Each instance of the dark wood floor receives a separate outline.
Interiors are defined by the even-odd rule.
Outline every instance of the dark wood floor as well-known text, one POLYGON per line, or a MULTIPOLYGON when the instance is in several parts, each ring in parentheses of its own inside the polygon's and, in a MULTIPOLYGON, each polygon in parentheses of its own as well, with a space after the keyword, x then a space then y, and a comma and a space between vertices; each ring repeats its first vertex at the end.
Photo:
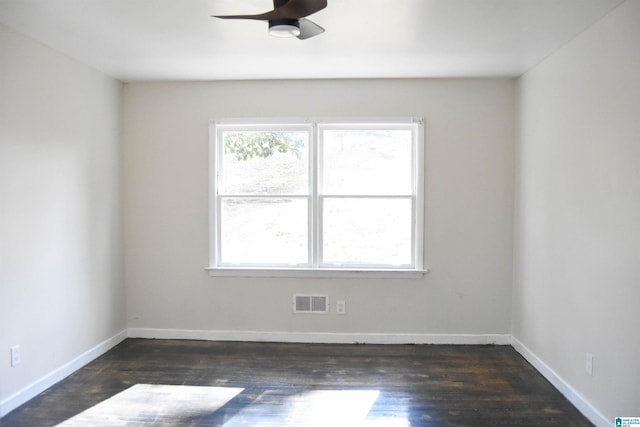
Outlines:
POLYGON ((181 423, 161 422, 152 418, 135 425, 256 426, 323 425, 316 419, 302 422, 290 414, 295 397, 318 391, 348 391, 340 399, 347 403, 356 391, 376 391, 375 397, 358 426, 588 426, 592 425, 549 383, 510 346, 376 345, 321 345, 128 339, 104 355, 1 419, 0 426, 53 426, 137 384, 153 384, 222 387, 239 387, 243 390, 216 411, 183 419, 181 423))

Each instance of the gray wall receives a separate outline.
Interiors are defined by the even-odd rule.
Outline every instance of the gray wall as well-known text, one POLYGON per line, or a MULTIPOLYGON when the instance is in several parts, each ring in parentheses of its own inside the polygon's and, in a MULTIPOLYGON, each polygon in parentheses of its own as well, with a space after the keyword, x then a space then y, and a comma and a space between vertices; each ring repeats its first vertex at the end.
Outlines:
POLYGON ((515 82, 511 80, 346 80, 342 81, 271 81, 126 84, 125 89, 125 183, 126 270, 128 326, 132 328, 193 330, 198 331, 283 332, 453 334, 509 334, 511 322, 512 236, 515 82), (421 116, 425 118, 426 147, 425 152, 426 176, 425 263, 432 271, 422 280, 211 278, 203 268, 208 265, 208 120, 220 117, 266 117, 271 116, 421 116), (298 292, 328 293, 331 300, 344 299, 347 303, 347 315, 292 315, 291 294, 298 292))
POLYGON ((640 333, 638 315, 640 293, 640 1, 629 0, 613 12, 520 79, 518 164, 513 334, 516 338, 601 412, 612 426, 614 416, 638 414, 640 407, 640 333), (593 376, 586 375, 585 362, 587 352, 594 354, 593 376))
POLYGON ((120 139, 122 90, 121 84, 15 33, 0 25, 0 404, 10 401, 11 397, 125 328, 125 310, 122 274, 122 252, 120 139), (12 368, 9 362, 9 347, 21 345, 22 364, 12 368))

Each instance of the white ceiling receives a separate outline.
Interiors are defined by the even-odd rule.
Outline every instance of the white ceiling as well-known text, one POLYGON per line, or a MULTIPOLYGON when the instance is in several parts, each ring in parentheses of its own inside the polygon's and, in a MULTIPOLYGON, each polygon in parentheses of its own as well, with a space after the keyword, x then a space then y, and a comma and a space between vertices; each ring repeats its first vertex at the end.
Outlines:
POLYGON ((20 32, 122 81, 312 78, 461 77, 514 77, 522 74, 609 12, 625 0, 330 0, 327 8, 311 16, 312 20, 327 29, 325 33, 306 41, 269 37, 266 22, 221 20, 209 17, 214 14, 260 13, 274 8, 271 0, 0 0, 0 22, 20 32))

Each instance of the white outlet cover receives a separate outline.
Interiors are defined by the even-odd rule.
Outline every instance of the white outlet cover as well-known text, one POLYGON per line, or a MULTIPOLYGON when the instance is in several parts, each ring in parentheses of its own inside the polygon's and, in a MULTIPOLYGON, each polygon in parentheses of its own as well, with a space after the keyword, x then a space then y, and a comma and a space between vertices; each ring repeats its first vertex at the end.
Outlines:
POLYGON ((20 348, 19 344, 11 347, 11 365, 12 367, 17 366, 21 361, 20 348))
POLYGON ((586 360, 585 369, 587 374, 591 376, 593 376, 593 361, 594 357, 593 354, 589 353, 587 353, 586 356, 586 360))

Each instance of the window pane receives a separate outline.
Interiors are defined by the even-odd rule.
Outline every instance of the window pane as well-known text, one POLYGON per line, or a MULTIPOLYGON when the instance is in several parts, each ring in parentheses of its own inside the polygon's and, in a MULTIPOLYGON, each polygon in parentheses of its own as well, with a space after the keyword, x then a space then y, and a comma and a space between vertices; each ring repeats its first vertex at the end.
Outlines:
POLYGON ((308 226, 307 199, 277 198, 246 198, 234 199, 222 199, 221 226, 221 264, 308 264, 308 237, 307 232, 308 226))
POLYGON ((323 193, 333 195, 412 195, 412 130, 324 130, 323 135, 323 193))
POLYGON ((229 131, 222 133, 223 145, 222 163, 219 190, 220 194, 249 195, 254 194, 283 195, 308 194, 309 189, 308 178, 308 133, 303 131, 229 131))
POLYGON ((378 264, 407 266, 412 264, 412 204, 410 199, 375 199, 325 198, 323 205, 323 264, 345 264, 368 265, 378 264))

